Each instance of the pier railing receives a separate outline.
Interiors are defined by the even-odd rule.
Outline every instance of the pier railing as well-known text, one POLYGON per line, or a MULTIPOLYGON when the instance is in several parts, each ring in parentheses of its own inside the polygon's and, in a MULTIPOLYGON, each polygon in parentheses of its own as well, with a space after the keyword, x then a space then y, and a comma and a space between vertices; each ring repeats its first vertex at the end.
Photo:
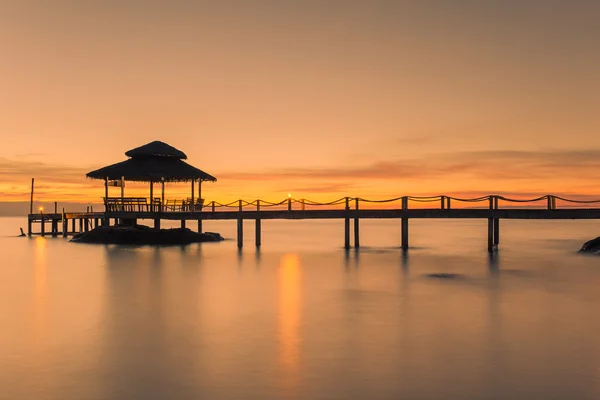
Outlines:
POLYGON ((359 197, 344 197, 331 201, 319 202, 308 199, 298 199, 289 197, 275 202, 258 199, 251 201, 241 199, 225 203, 214 201, 205 202, 201 210, 205 212, 216 212, 220 211, 273 209, 280 210, 306 210, 326 207, 342 209, 389 208, 405 209, 412 208, 435 208, 439 209, 468 208, 487 208, 498 209, 503 207, 512 208, 528 208, 553 210, 559 208, 600 208, 600 199, 571 199, 556 195, 546 195, 534 198, 512 198, 501 195, 489 195, 471 198, 458 197, 445 195, 435 196, 402 196, 385 199, 370 199, 359 197))

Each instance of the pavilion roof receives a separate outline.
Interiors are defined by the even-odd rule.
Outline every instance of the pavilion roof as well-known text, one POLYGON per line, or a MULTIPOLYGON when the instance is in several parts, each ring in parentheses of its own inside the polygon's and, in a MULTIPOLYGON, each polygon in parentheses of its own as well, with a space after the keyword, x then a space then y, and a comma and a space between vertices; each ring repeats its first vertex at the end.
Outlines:
POLYGON ((184 182, 193 180, 210 181, 215 182, 217 179, 211 175, 189 164, 182 160, 188 158, 183 152, 163 142, 155 141, 131 150, 125 153, 130 159, 92 171, 86 174, 87 178, 97 179, 120 180, 122 176, 126 181, 151 182, 149 181, 158 182, 162 181, 169 182, 184 182))

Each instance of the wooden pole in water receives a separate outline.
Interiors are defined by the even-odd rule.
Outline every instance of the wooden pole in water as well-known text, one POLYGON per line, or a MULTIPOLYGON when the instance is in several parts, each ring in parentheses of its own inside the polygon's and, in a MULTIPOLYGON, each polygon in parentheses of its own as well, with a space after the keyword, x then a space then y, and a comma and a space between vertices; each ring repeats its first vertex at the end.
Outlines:
POLYGON ((346 214, 345 212, 344 227, 345 231, 344 242, 344 248, 349 250, 350 246, 350 228, 349 207, 349 199, 347 196, 345 199, 345 208, 346 214))
POLYGON ((34 188, 34 178, 32 178, 31 185, 30 202, 30 214, 33 214, 33 206, 34 188))
POLYGON ((41 232, 40 230, 41 236, 43 236, 45 235, 45 221, 44 217, 43 210, 40 210, 41 218, 41 232))
POLYGON ((242 200, 239 200, 239 214, 237 222, 237 242, 238 248, 242 248, 243 246, 243 229, 242 208, 242 200))
MULTIPOLYGON (((255 221, 255 241, 256 247, 260 247, 261 245, 261 220, 260 216, 258 216, 255 221)), ((260 200, 257 200, 257 212, 260 212, 260 200)))
MULTIPOLYGON (((490 216, 488 219, 488 252, 492 252, 493 251, 494 243, 494 219, 490 216)), ((490 196, 489 199, 489 209, 493 211, 494 205, 494 196, 490 196)))
MULTIPOLYGON (((496 249, 498 245, 500 237, 500 227, 499 218, 494 218, 494 245, 496 249)), ((495 211, 499 209, 499 197, 495 196, 494 207, 495 211)))
MULTIPOLYGON (((409 220, 407 216, 403 216, 401 220, 401 248, 405 251, 407 251, 409 247, 409 220)), ((404 196, 402 199, 402 210, 408 210, 408 196, 404 196)))
POLYGON ((32 217, 28 216, 28 236, 31 236, 32 234, 32 223, 31 218, 32 217))
POLYGON ((358 212, 359 208, 359 198, 355 198, 355 209, 357 213, 354 219, 354 247, 359 249, 360 245, 359 222, 358 212))
POLYGON ((62 211, 62 228, 63 232, 62 233, 63 237, 67 237, 68 225, 68 220, 66 219, 65 210, 63 206, 62 211))

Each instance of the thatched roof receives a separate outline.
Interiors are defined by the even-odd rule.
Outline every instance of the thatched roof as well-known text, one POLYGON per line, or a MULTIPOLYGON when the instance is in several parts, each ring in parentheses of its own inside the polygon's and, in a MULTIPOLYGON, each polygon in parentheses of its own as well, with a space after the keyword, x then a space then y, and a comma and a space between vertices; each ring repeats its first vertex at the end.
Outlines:
POLYGON ((187 159, 187 157, 185 153, 163 142, 159 141, 154 141, 147 144, 130 150, 125 153, 126 156, 134 158, 141 157, 162 157, 166 158, 187 159))
POLYGON ((211 175, 181 160, 187 158, 184 153, 163 142, 155 141, 143 146, 130 150, 125 154, 132 157, 125 161, 104 167, 86 174, 87 178, 97 179, 120 180, 122 176, 126 181, 149 182, 158 182, 162 180, 166 182, 184 182, 193 180, 210 181, 215 182, 217 179, 211 175))

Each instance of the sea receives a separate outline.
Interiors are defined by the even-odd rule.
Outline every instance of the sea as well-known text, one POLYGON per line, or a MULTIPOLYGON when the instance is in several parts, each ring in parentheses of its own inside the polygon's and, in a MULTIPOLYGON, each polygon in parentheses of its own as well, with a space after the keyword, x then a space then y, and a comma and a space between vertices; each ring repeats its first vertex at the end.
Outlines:
POLYGON ((254 247, 254 222, 245 222, 245 245, 240 252, 236 243, 236 221, 205 221, 204 230, 222 233, 224 242, 165 247, 76 244, 61 237, 17 237, 27 218, 0 218, 0 400, 259 399, 600 399, 600 257, 577 253, 584 242, 600 235, 600 221, 567 221, 501 220, 500 249, 493 255, 487 253, 487 222, 472 220, 410 220, 410 250, 405 253, 400 248, 400 220, 361 220, 361 249, 343 250, 344 221, 263 221, 262 248, 254 247))

